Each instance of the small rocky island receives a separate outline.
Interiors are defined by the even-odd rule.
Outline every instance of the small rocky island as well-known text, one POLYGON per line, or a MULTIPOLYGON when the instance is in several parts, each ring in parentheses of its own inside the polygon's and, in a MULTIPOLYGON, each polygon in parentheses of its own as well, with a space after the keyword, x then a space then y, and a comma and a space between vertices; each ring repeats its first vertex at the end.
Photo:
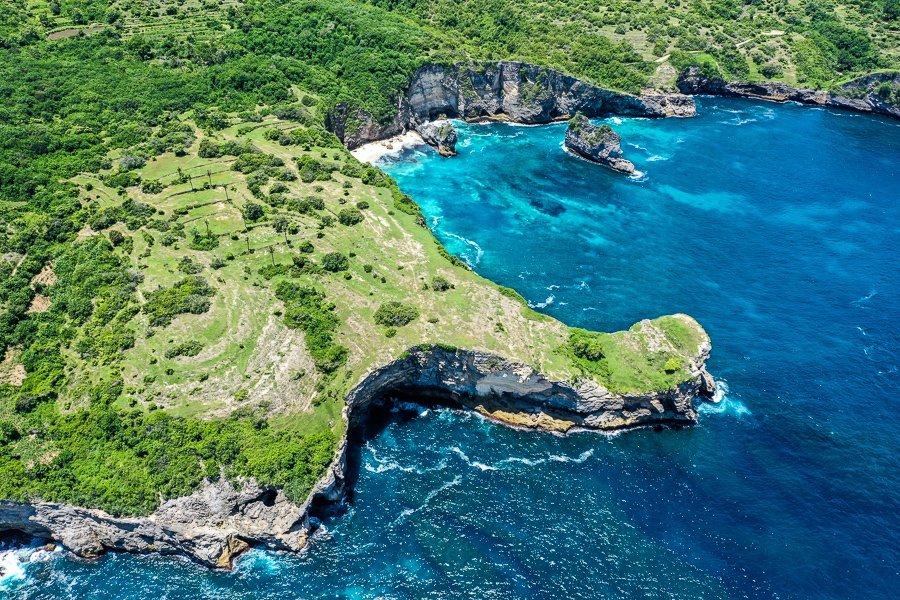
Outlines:
POLYGON ((457 155, 456 144, 458 140, 458 135, 452 123, 448 120, 427 122, 417 127, 416 130, 427 144, 435 147, 442 156, 449 157, 457 155))
POLYGON ((583 113, 577 113, 568 123, 565 138, 565 149, 589 160, 608 167, 614 171, 631 174, 636 170, 633 164, 622 157, 621 138, 607 125, 593 125, 583 113))

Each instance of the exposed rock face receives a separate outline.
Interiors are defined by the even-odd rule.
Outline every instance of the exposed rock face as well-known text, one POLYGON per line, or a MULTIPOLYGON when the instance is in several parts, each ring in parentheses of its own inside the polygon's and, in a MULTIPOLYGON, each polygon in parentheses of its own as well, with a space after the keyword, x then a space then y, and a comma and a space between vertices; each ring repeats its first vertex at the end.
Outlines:
POLYGON ((33 504, 0 501, 0 531, 15 530, 37 537, 56 540, 77 555, 88 558, 96 557, 109 550, 143 553, 184 554, 210 567, 229 568, 235 556, 248 548, 251 543, 275 549, 300 550, 307 540, 306 508, 288 501, 280 490, 261 488, 251 481, 245 482, 242 488, 236 489, 224 477, 214 483, 207 482, 197 491, 189 496, 166 501, 151 516, 136 518, 117 518, 101 510, 80 508, 68 505, 41 502, 33 504))
POLYGON ((804 104, 819 105, 867 113, 881 114, 900 119, 900 107, 881 97, 878 93, 879 86, 883 83, 900 87, 900 73, 878 73, 859 78, 845 84, 841 88, 847 94, 837 94, 822 90, 795 88, 783 83, 771 82, 752 83, 746 82, 726 82, 721 79, 708 77, 702 74, 698 67, 689 67, 678 76, 677 87, 682 93, 757 98, 782 102, 792 101, 804 104))
MULTIPOLYGON (((412 349, 407 355, 369 373, 348 395, 345 408, 349 439, 367 422, 371 408, 391 402, 391 398, 408 394, 455 406, 470 408, 494 419, 515 426, 563 431, 575 428, 609 430, 656 424, 693 424, 697 418, 693 398, 714 393, 714 382, 704 367, 711 347, 706 336, 693 357, 687 357, 691 378, 673 389, 644 394, 616 394, 591 380, 568 382, 551 380, 530 367, 484 352, 433 347, 412 349)), ((207 484, 189 496, 166 501, 150 517, 118 518, 99 510, 47 502, 27 503, 0 501, 0 531, 19 531, 31 536, 55 540, 81 557, 96 557, 108 550, 140 553, 183 554, 213 568, 230 568, 234 557, 253 545, 296 552, 305 546, 311 527, 311 510, 341 501, 352 484, 353 474, 348 472, 348 450, 353 442, 344 437, 331 466, 302 506, 289 501, 280 490, 263 488, 250 480, 237 489, 224 478, 207 484)))
POLYGON ((451 122, 446 121, 432 121, 426 122, 417 126, 416 130, 422 137, 425 142, 437 148, 440 154, 447 157, 456 155, 456 144, 458 140, 457 132, 451 122))
POLYGON ((593 162, 603 165, 615 171, 630 174, 634 173, 635 167, 631 162, 623 158, 622 154, 620 137, 607 125, 594 126, 583 114, 579 113, 570 120, 565 135, 565 147, 570 151, 593 162))
POLYGON ((679 94, 650 93, 639 97, 603 89, 550 69, 518 62, 504 61, 496 63, 477 65, 426 65, 415 72, 409 85, 397 100, 398 112, 391 122, 379 125, 366 111, 352 109, 346 105, 337 105, 326 118, 326 126, 351 149, 368 142, 391 137, 430 121, 441 118, 484 119, 506 120, 526 124, 539 124, 568 118, 580 111, 589 117, 613 114, 644 117, 695 116, 696 109, 692 98, 679 94))

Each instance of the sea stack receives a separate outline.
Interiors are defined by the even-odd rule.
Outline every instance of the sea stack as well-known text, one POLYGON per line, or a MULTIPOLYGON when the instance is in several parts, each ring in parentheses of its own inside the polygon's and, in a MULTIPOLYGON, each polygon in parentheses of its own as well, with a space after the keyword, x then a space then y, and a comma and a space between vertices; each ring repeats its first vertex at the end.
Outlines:
POLYGON ((581 113, 577 113, 568 123, 565 138, 565 145, 566 149, 593 162, 606 166, 615 171, 630 174, 634 173, 635 169, 633 164, 622 157, 621 138, 609 126, 604 124, 599 126, 593 125, 586 116, 581 113))
POLYGON ((416 129, 426 143, 436 148, 441 155, 447 157, 456 156, 456 144, 458 140, 457 133, 452 123, 448 120, 443 121, 427 122, 419 125, 416 129))

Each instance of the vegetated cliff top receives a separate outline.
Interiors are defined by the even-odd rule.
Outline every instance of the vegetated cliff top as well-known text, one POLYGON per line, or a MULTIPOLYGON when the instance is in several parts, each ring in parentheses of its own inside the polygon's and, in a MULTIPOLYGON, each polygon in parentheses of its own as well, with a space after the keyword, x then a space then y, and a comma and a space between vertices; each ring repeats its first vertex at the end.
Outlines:
MULTIPOLYGON (((432 345, 490 352, 531 366, 559 381, 592 378, 617 393, 668 389, 691 377, 692 363, 708 344, 708 337, 692 318, 682 315, 643 322, 630 331, 610 334, 576 331, 529 308, 518 294, 483 279, 447 253, 426 227, 416 204, 379 170, 360 163, 310 116, 315 99, 306 94, 291 109, 237 115, 169 114, 125 148, 110 152, 99 172, 78 174, 58 197, 80 230, 31 246, 35 251, 5 254, 4 311, 16 326, 7 330, 0 409, 0 497, 62 500, 128 514, 152 511, 159 498, 188 494, 204 476, 253 475, 263 483, 286 487, 293 498, 302 499, 328 463, 344 428, 341 411, 346 393, 370 371, 401 356, 411 347, 432 345)), ((43 207, 22 208, 6 240, 7 248, 27 249, 20 236, 55 236, 43 207)))

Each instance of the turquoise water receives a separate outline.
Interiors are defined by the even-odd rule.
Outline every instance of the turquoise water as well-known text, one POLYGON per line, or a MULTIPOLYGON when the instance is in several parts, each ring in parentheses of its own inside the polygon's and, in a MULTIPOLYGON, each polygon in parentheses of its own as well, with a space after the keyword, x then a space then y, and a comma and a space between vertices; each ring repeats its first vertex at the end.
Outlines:
POLYGON ((354 504, 342 515, 328 520, 307 552, 299 557, 252 551, 232 573, 212 573, 179 559, 114 555, 92 563, 39 553, 20 576, 2 580, 6 595, 17 598, 372 597, 407 598, 623 597, 720 598, 888 598, 900 587, 900 475, 897 468, 900 374, 900 123, 818 109, 735 100, 701 99, 695 120, 616 120, 626 155, 644 175, 631 180, 562 153, 563 126, 460 125, 460 157, 443 160, 431 151, 409 152, 384 166, 422 206, 440 239, 484 275, 520 291, 533 305, 573 325, 604 329, 624 328, 640 318, 681 311, 694 315, 709 331, 715 344, 710 369, 728 388, 721 404, 703 406, 700 425, 688 430, 562 437, 509 430, 470 414, 430 410, 415 418, 398 418, 364 448, 354 504))

